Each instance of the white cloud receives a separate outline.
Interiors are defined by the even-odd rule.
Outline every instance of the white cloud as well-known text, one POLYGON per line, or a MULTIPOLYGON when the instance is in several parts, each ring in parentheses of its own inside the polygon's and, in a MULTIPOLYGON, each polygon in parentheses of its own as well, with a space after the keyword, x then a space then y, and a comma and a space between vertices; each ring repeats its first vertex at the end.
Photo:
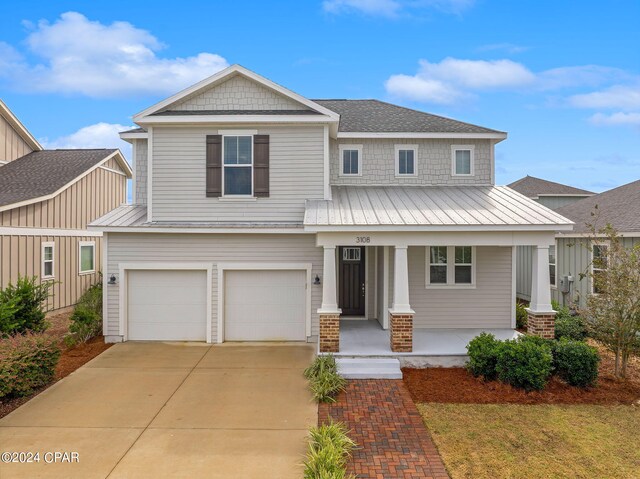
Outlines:
POLYGON ((554 68, 543 71, 538 74, 538 82, 537 87, 542 90, 553 90, 576 87, 597 87, 615 81, 625 80, 631 78, 624 70, 596 65, 585 65, 581 66, 575 66, 554 68))
POLYGON ((584 94, 573 95, 569 99, 569 103, 574 106, 582 108, 603 109, 612 109, 633 110, 640 109, 640 86, 615 85, 603 90, 584 94))
POLYGON ((385 87, 388 92, 395 96, 402 97, 424 102, 440 104, 452 104, 460 100, 465 96, 464 93, 436 79, 422 78, 417 76, 399 75, 393 75, 385 82, 385 87))
POLYGON ((3 73, 16 88, 33 91, 81 94, 92 97, 115 97, 139 94, 164 94, 173 93, 208 76, 228 66, 227 61, 219 55, 211 53, 202 53, 188 57, 162 58, 157 55, 164 45, 149 32, 126 22, 115 22, 108 25, 88 19, 78 12, 66 12, 52 24, 42 19, 27 37, 25 43, 31 54, 42 58, 42 63, 36 64, 30 63, 12 47, 6 44, 0 46, 0 68, 0 77, 3 73))
POLYGON ((48 149, 105 148, 119 148, 127 158, 130 158, 130 144, 120 139, 118 133, 135 127, 131 126, 101 122, 84 127, 69 135, 50 140, 47 137, 40 140, 41 144, 48 149))
POLYGON ((609 114, 597 113, 591 116, 589 120, 592 124, 600 126, 618 126, 623 125, 640 126, 640 113, 635 113, 615 112, 617 113, 609 114))
POLYGON ((429 8, 438 10, 446 13, 459 14, 471 7, 477 0, 325 0, 322 5, 324 10, 329 13, 336 14, 359 12, 370 16, 396 17, 403 13, 407 14, 429 8))

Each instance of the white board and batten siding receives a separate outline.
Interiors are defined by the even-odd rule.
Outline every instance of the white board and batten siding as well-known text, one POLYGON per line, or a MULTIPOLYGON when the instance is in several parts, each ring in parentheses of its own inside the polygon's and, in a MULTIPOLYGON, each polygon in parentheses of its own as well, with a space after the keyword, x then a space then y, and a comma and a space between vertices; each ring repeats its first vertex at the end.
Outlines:
MULTIPOLYGON (((247 264, 255 264, 250 280, 256 286, 278 276, 284 286, 296 289, 306 286, 297 282, 303 273, 298 269, 292 274, 284 273, 280 279, 278 269, 262 275, 261 264, 307 264, 311 266, 311 278, 322 275, 323 250, 315 245, 315 235, 291 234, 143 234, 108 233, 107 272, 119 275, 120 265, 128 263, 142 264, 183 263, 210 264, 212 277, 210 294, 211 314, 211 339, 216 343, 218 336, 218 308, 220 281, 217 264, 224 264, 224 274, 232 287, 242 278, 242 274, 234 274, 233 263, 242 264, 245 270, 247 264)), ((110 337, 120 336, 120 289, 123 278, 118 277, 116 285, 106 285, 107 299, 105 318, 105 334, 110 337)), ((317 311, 322 301, 322 285, 307 284, 310 291, 311 336, 318 335, 318 318, 317 311)), ((300 295, 295 294, 293 299, 279 301, 281 308, 277 311, 287 310, 291 315, 298 311, 300 295)), ((223 296, 233 307, 238 305, 241 293, 236 289, 230 293, 237 296, 223 296)), ((291 319, 295 324, 293 329, 296 339, 300 339, 299 329, 301 321, 291 319)), ((244 291, 245 299, 256 292, 250 288, 244 291)))
POLYGON ((476 247, 476 286, 472 289, 451 288, 443 289, 426 289, 426 247, 408 247, 410 303, 415 312, 414 327, 419 328, 511 328, 512 314, 512 247, 476 247))
POLYGON ((255 126, 242 126, 241 130, 256 130, 258 134, 265 134, 270 136, 270 197, 244 200, 217 198, 207 198, 205 194, 206 135, 217 134, 219 129, 236 129, 240 127, 154 127, 152 131, 152 177, 151 193, 153 221, 268 222, 301 222, 304 216, 305 199, 324 198, 324 130, 322 126, 255 126))

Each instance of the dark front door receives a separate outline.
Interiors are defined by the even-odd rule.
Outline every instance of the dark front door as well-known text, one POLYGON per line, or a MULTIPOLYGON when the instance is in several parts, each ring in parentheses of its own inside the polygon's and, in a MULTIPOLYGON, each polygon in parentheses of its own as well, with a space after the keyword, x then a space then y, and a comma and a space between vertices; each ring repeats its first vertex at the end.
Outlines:
POLYGON ((339 306, 342 310, 342 315, 353 316, 364 316, 365 312, 365 247, 339 247, 339 306))

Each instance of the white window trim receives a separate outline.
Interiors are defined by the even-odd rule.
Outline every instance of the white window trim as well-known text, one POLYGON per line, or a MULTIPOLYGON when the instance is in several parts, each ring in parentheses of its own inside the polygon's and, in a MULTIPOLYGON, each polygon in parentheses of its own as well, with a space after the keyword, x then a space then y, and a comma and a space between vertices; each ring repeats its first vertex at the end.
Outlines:
POLYGON ((457 177, 470 177, 475 176, 475 145, 451 145, 451 175, 457 177), (460 174, 456 173, 456 152, 461 150, 470 150, 470 174, 460 174))
POLYGON ((431 284, 430 279, 430 246, 425 246, 425 285, 426 289, 476 289, 476 269, 477 262, 476 247, 471 245, 472 251, 471 274, 471 283, 469 284, 455 283, 455 246, 470 246, 468 245, 455 245, 453 246, 447 246, 447 284, 431 284))
POLYGON ((96 245, 95 241, 80 241, 78 245, 78 271, 79 275, 92 274, 96 272, 96 264, 95 260, 96 256, 96 245), (84 271, 82 269, 82 246, 91 246, 93 255, 93 269, 84 271))
POLYGON ((55 278, 55 242, 43 242, 41 245, 41 276, 40 274, 41 279, 51 279, 55 278), (52 259, 50 260, 52 264, 52 275, 44 275, 45 267, 45 248, 50 247, 52 248, 52 259))
MULTIPOLYGON (((254 191, 254 139, 253 134, 222 134, 221 157, 221 183, 222 195, 219 199, 251 199, 255 198, 254 191), (225 165, 224 159, 225 157, 225 137, 251 137, 251 161, 250 165, 239 166, 242 167, 249 167, 251 170, 251 193, 247 195, 231 194, 227 194, 225 190, 225 170, 227 166, 232 167, 238 167, 238 165, 225 165)), ((237 131, 232 133, 238 133, 237 131)))
POLYGON ((395 145, 395 177, 399 178, 410 177, 416 177, 418 174, 418 145, 415 144, 411 145, 405 145, 401 144, 399 145, 395 145), (400 150, 413 150, 414 154, 414 172, 411 174, 400 174, 399 169, 399 154, 400 150))
POLYGON ((340 144, 339 147, 339 165, 338 171, 340 177, 361 177, 363 168, 363 145, 359 144, 340 144), (358 174, 345 174, 343 168, 343 152, 346 150, 358 150, 358 174))
MULTIPOLYGON (((610 241, 602 241, 591 245, 591 251, 589 251, 590 258, 589 269, 590 270, 589 283, 590 283, 589 288, 590 294, 595 295, 599 295, 594 290, 594 276, 593 278, 594 270, 594 260, 593 248, 596 246, 602 246, 606 247, 609 255, 610 247, 610 241)), ((595 270, 603 270, 600 268, 595 268, 595 270)))
POLYGON ((558 279, 558 243, 556 240, 553 246, 554 246, 555 250, 555 263, 553 263, 549 262, 549 265, 553 264, 555 268, 555 281, 554 283, 550 283, 552 289, 557 289, 558 279))

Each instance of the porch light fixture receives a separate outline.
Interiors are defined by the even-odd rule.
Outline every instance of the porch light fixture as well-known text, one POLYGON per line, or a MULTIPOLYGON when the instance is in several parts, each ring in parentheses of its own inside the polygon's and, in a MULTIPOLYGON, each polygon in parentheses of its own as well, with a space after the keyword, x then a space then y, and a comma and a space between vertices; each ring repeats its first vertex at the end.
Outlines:
POLYGON ((321 283, 319 276, 316 274, 313 285, 320 285, 321 283))
POLYGON ((113 274, 111 274, 111 275, 108 282, 109 285, 115 285, 116 283, 116 276, 113 274))

